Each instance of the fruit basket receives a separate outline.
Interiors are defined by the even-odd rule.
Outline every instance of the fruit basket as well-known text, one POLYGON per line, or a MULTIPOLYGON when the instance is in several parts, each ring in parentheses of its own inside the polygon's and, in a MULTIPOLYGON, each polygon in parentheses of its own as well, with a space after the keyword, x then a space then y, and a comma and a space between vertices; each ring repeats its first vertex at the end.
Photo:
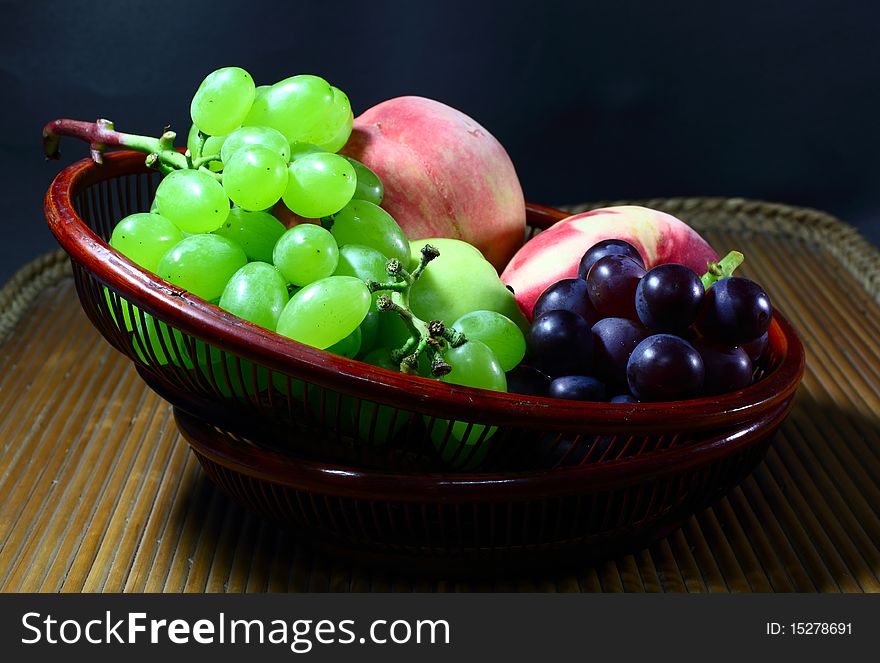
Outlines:
MULTIPOLYGON (((106 244, 117 219, 147 209, 160 175, 146 168, 140 152, 107 153, 101 166, 84 159, 58 173, 46 196, 46 216, 52 232, 71 259, 76 288, 85 313, 107 341, 130 359, 146 384, 174 406, 178 426, 210 477, 234 498, 263 515, 292 526, 328 549, 420 565, 489 560, 495 569, 527 559, 546 560, 547 554, 595 556, 650 541, 730 489, 762 460, 773 433, 787 415, 804 370, 804 352, 795 330, 777 310, 769 331, 769 347, 758 363, 755 384, 736 392, 694 400, 649 404, 585 403, 486 391, 388 371, 290 341, 235 317, 134 265, 106 244)), ((539 232, 567 214, 529 204, 529 233, 539 232)))

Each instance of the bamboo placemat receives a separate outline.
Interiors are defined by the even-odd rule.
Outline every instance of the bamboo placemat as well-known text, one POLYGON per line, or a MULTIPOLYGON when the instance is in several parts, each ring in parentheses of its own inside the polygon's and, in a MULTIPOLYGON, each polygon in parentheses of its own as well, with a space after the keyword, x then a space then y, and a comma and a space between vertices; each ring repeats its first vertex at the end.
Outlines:
POLYGON ((483 582, 409 577, 324 559, 302 542, 237 506, 208 480, 174 426, 170 407, 142 384, 131 364, 102 340, 81 311, 63 256, 53 253, 26 266, 0 292, 0 344, 0 592, 507 591, 762 592, 878 592, 880 584, 880 256, 851 228, 821 213, 745 201, 644 201, 670 210, 697 227, 720 252, 736 247, 747 255, 742 273, 763 283, 774 302, 800 332, 807 351, 807 370, 793 411, 780 430, 764 463, 727 497, 690 518, 682 528, 648 548, 595 566, 483 582))

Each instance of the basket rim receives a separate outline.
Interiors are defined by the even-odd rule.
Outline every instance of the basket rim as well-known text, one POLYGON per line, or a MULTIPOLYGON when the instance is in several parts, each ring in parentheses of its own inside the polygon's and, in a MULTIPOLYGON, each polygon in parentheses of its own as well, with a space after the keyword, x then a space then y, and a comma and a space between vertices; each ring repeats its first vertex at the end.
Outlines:
MULTIPOLYGON (((64 168, 54 178, 45 196, 45 215, 51 231, 70 259, 145 311, 206 342, 280 373, 296 374, 301 379, 403 408, 444 417, 560 430, 587 424, 593 427, 634 431, 670 428, 674 421, 676 430, 694 431, 738 424, 776 407, 795 392, 804 372, 804 348, 794 328, 776 308, 770 330, 770 344, 783 355, 779 365, 759 382, 736 392, 688 400, 657 403, 619 404, 581 402, 482 390, 399 373, 335 355, 301 344, 241 319, 145 270, 115 251, 85 224, 76 212, 72 200, 81 189, 120 176, 150 172, 140 152, 120 151, 104 154, 102 165, 85 158, 64 168)), ((543 228, 570 215, 566 212, 527 202, 528 218, 543 228)))

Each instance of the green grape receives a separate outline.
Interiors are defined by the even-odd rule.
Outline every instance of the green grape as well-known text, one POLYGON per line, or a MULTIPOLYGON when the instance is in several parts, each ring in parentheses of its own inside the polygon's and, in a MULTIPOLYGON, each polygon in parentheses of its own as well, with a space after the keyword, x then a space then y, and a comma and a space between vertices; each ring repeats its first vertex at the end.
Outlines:
POLYGON ((262 118, 265 118, 267 106, 266 101, 266 94, 271 89, 271 85, 262 85, 255 88, 254 100, 249 110, 247 115, 241 124, 244 126, 256 126, 263 125, 262 118))
POLYGON ((374 310, 370 310, 361 324, 359 328, 361 333, 361 338, 360 353, 363 354, 368 352, 373 349, 378 337, 379 327, 379 317, 384 314, 374 310))
POLYGON ((499 278, 496 270, 474 246, 460 240, 439 238, 411 241, 413 261, 424 244, 430 244, 439 250, 440 255, 432 261, 413 285, 410 292, 410 305, 414 314, 423 320, 440 319, 448 326, 467 313, 478 310, 488 310, 495 311, 509 318, 522 329, 528 329, 528 323, 519 309, 513 295, 499 278))
POLYGON ((195 170, 177 170, 166 175, 158 185, 155 196, 157 207, 160 214, 173 222, 180 230, 190 233, 206 233, 217 229, 222 225, 229 213, 230 203, 222 185, 208 173, 195 170))
POLYGON ((303 286, 332 275, 337 267, 339 256, 339 249, 331 233, 322 227, 311 223, 304 223, 293 227, 285 232, 275 245, 273 253, 273 263, 288 282, 298 286, 303 286))
POLYGON ((234 152, 228 161, 224 162, 223 181, 222 185, 225 192, 236 205, 248 211, 256 211, 268 209, 280 199, 288 185, 287 163, 275 152, 258 144, 241 148, 234 152))
POLYGON ((333 224, 331 230, 339 245, 357 244, 369 246, 388 258, 397 258, 405 265, 410 261, 410 247, 405 235, 393 217, 380 207, 364 200, 353 200, 331 217, 333 224))
POLYGON ((242 267, 230 278, 219 300, 219 306, 235 315, 267 329, 274 331, 281 312, 289 300, 286 282, 274 266, 264 262, 250 262, 242 267))
POLYGON ((286 206, 295 213, 306 218, 318 218, 328 216, 340 210, 352 199, 356 186, 354 167, 344 158, 335 154, 319 152, 299 157, 288 165, 289 175, 287 187, 282 197, 286 206))
POLYGON ((362 338, 361 327, 357 327, 356 329, 342 340, 327 348, 327 352, 349 358, 353 358, 357 355, 361 348, 362 338))
POLYGON ((356 278, 345 276, 331 276, 311 283, 304 287, 292 297, 281 314, 276 329, 278 333, 305 344, 321 349, 328 348, 352 333, 363 321, 370 307, 371 299, 369 291, 363 282, 356 278))
POLYGON ((379 327, 377 333, 377 338, 376 345, 391 349, 399 349, 410 339, 410 331, 397 312, 379 312, 379 327))
POLYGON ((353 123, 353 113, 347 95, 336 87, 331 86, 334 98, 331 109, 325 116, 325 121, 321 130, 324 139, 318 142, 319 146, 329 152, 338 152, 347 142, 351 134, 353 123))
POLYGON ((136 213, 123 218, 114 228, 109 243, 109 245, 140 266, 155 273, 158 263, 164 254, 185 237, 178 227, 165 217, 154 213, 136 213))
POLYGON ((319 147, 310 143, 304 143, 298 142, 290 145, 290 161, 294 161, 308 155, 318 153, 326 153, 326 151, 319 147))
POLYGON ((479 310, 470 312, 459 318, 453 323, 453 327, 464 334, 468 340, 475 340, 483 342, 492 350, 499 362, 504 372, 510 371, 520 363, 525 355, 526 345, 524 334, 516 324, 505 316, 495 311, 479 310))
MULTIPOLYGON (((447 383, 503 392, 507 390, 506 377, 497 358, 489 347, 477 340, 471 340, 456 348, 448 348, 444 356, 452 368, 451 372, 440 379, 447 383)), ((463 469, 471 469, 483 461, 488 451, 488 441, 498 427, 457 421, 450 426, 450 422, 445 420, 436 420, 431 428, 432 441, 440 452, 444 461, 463 469)))
POLYGON ((333 118, 333 112, 337 105, 337 98, 333 87, 325 80, 317 76, 304 74, 287 78, 272 85, 261 98, 259 106, 244 121, 249 125, 253 124, 273 127, 282 133, 290 143, 303 142, 320 145, 333 139, 338 132, 338 120, 335 126, 328 118, 333 118))
POLYGON ((212 72, 202 81, 191 102, 191 115, 193 123, 205 134, 212 136, 220 136, 229 134, 242 124, 251 109, 255 96, 255 84, 250 74, 240 67, 225 67, 212 72))
POLYGON ((223 142, 220 152, 222 161, 225 165, 237 151, 243 147, 248 147, 254 145, 260 145, 278 154, 285 164, 290 160, 291 152, 290 146, 286 138, 279 132, 271 127, 253 126, 244 126, 230 133, 223 142))
POLYGON ((160 261, 156 273, 161 277, 208 301, 218 299, 222 294, 227 283, 236 272, 247 263, 247 257, 243 249, 227 238, 212 234, 196 234, 185 238, 166 253, 160 261))
MULTIPOLYGON (((334 274, 341 275, 353 276, 365 281, 372 281, 382 282, 389 278, 386 272, 385 267, 387 260, 382 254, 370 247, 354 244, 349 244, 339 248, 339 261, 334 274)), ((376 310, 375 302, 379 295, 388 291, 378 291, 372 294, 374 304, 371 310, 376 310)))
POLYGON ((261 211, 247 211, 238 207, 233 207, 222 227, 214 231, 214 234, 223 236, 237 243, 244 250, 248 260, 270 263, 273 261, 273 249, 278 240, 286 232, 286 227, 271 214, 261 211))
MULTIPOLYGON (((220 155, 226 136, 208 136, 202 145, 201 156, 205 157, 215 155, 220 155)), ((193 157, 195 157, 199 131, 195 125, 191 125, 187 140, 187 147, 193 157)), ((222 159, 210 162, 205 166, 214 172, 220 172, 223 168, 222 159)))
POLYGON ((366 201, 380 206, 384 196, 384 186, 381 180, 375 173, 362 163, 350 157, 345 157, 354 167, 357 184, 353 199, 366 201))

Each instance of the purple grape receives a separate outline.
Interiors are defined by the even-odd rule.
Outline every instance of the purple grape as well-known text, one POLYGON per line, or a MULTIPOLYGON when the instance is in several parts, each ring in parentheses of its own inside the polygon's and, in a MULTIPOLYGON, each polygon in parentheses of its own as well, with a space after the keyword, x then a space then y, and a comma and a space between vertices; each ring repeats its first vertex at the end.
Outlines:
POLYGON ((606 389, 604 384, 595 377, 580 375, 568 375, 553 379, 549 388, 548 395, 555 398, 586 401, 604 401, 606 397, 606 389))
POLYGON ((551 378, 534 367, 523 364, 521 364, 510 371, 506 373, 507 385, 507 392, 512 393, 540 396, 546 396, 550 384, 551 378))
POLYGON ((635 297, 635 304, 638 317, 652 332, 678 334, 688 329, 695 319, 704 295, 704 288, 699 276, 694 270, 681 264, 667 263, 655 267, 648 271, 638 284, 635 297))
POLYGON ((702 389, 705 371, 700 354, 690 343, 676 336, 668 334, 656 334, 646 338, 633 351, 627 364, 627 377, 631 393, 641 401, 670 401, 690 398, 698 395, 702 389))
POLYGON ((551 376, 564 375, 588 371, 592 364, 593 343, 590 326, 578 315, 566 310, 553 310, 545 313, 533 321, 527 334, 529 364, 551 376))
POLYGON ((628 256, 634 260, 644 268, 645 264, 643 259, 636 248, 628 242, 618 239, 607 239, 594 244, 583 256, 579 264, 578 273, 578 278, 586 280, 589 271, 593 264, 601 258, 610 255, 623 255, 628 256))
POLYGON ((539 297, 534 305, 532 315, 533 319, 551 310, 569 310, 581 316, 591 326, 598 320, 598 316, 590 300, 586 282, 580 279, 570 278, 558 281, 548 286, 539 297))
POLYGON ((595 374, 612 387, 627 389, 626 369, 629 356, 637 345, 649 335, 646 329, 639 323, 629 319, 612 317, 600 320, 592 326, 594 364, 595 374))
POLYGON ((586 279, 592 304, 600 317, 619 317, 638 320, 635 305, 635 293, 640 280, 645 274, 645 268, 626 255, 608 255, 597 260, 590 269, 586 279))
POLYGON ((768 330, 772 317, 772 307, 769 298, 763 289, 752 280, 740 277, 729 277, 716 282, 707 291, 694 324, 698 332, 705 337, 731 345, 740 345, 755 340, 768 330))
POLYGON ((721 345, 705 339, 701 339, 693 344, 700 354, 703 362, 705 374, 703 389, 704 395, 716 395, 738 390, 751 384, 753 373, 753 365, 747 353, 742 347, 721 345))
POLYGON ((611 398, 608 403, 621 404, 632 404, 640 402, 635 397, 630 394, 621 394, 611 398))
POLYGON ((756 339, 743 344, 742 346, 748 355, 752 362, 757 362, 759 358, 763 355, 769 345, 769 332, 766 332, 756 339))

